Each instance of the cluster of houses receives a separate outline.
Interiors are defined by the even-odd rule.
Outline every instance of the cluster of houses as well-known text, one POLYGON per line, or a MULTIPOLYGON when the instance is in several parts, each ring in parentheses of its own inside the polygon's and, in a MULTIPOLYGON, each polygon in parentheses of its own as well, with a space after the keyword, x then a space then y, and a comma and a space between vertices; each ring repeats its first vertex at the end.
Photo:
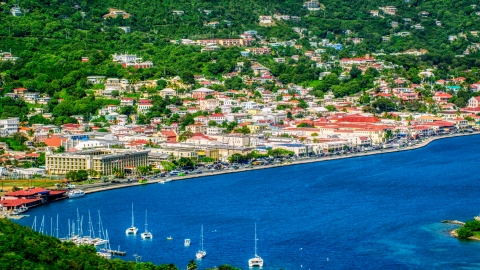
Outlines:
MULTIPOLYGON (((171 113, 181 116, 194 115, 194 122, 185 126, 180 122, 167 123, 168 118, 164 116, 153 117, 148 124, 137 124, 138 117, 149 112, 155 105, 152 99, 119 97, 121 104, 105 106, 98 111, 98 116, 104 116, 109 125, 101 129, 93 124, 96 118, 86 119, 82 116, 72 116, 78 120, 78 124, 67 124, 60 126, 36 124, 29 126, 20 125, 18 118, 0 120, 0 135, 5 136, 21 131, 28 139, 29 151, 19 152, 11 151, 5 143, 0 147, 5 149, 2 162, 11 164, 14 159, 20 164, 27 162, 34 163, 40 156, 40 152, 61 147, 72 156, 97 149, 117 148, 148 152, 148 164, 162 170, 162 162, 183 157, 199 159, 207 157, 211 160, 226 160, 234 153, 246 154, 252 151, 265 151, 269 149, 281 148, 293 151, 296 155, 323 154, 354 148, 362 150, 373 145, 385 143, 392 133, 396 136, 417 137, 443 134, 478 126, 480 122, 480 97, 471 97, 466 108, 457 108, 450 100, 453 96, 446 91, 435 91, 432 99, 439 112, 435 114, 392 112, 381 117, 365 112, 358 102, 359 96, 336 98, 330 91, 322 99, 310 95, 311 89, 292 84, 283 85, 263 66, 255 62, 252 67, 257 74, 256 78, 244 78, 245 83, 253 83, 252 79, 277 83, 279 87, 275 92, 259 87, 254 90, 231 90, 220 92, 208 88, 214 83, 201 76, 195 76, 195 80, 205 86, 180 94, 172 88, 161 89, 157 94, 166 97, 180 97, 182 105, 167 105, 171 113), (128 116, 120 114, 121 108, 126 106, 136 107, 136 113, 128 116), (233 123, 235 127, 231 129, 226 128, 233 123)), ((400 78, 393 81, 377 80, 375 89, 367 92, 373 98, 390 98, 396 102, 420 100, 417 90, 423 87, 400 78)), ((347 70, 355 65, 364 71, 369 67, 380 68, 384 65, 368 55, 362 58, 343 59, 339 62, 347 70)), ((465 78, 460 77, 449 80, 439 80, 435 83, 453 91, 461 86, 476 91, 480 86, 480 82, 465 87, 465 78)), ((89 76, 90 83, 122 84, 122 80, 114 80, 89 76)), ((432 70, 426 70, 422 76, 433 76, 432 70)), ((51 171, 48 161, 44 173, 48 175, 51 171)), ((124 80, 125 89, 131 86, 124 80)), ((237 74, 224 74, 231 77, 237 74)), ((19 96, 23 90, 17 90, 19 96)))

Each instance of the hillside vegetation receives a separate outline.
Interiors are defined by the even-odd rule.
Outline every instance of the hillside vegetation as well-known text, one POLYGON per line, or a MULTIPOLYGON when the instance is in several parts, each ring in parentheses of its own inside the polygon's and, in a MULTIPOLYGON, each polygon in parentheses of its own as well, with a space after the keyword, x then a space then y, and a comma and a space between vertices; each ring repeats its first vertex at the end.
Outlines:
POLYGON ((143 263, 137 264, 116 259, 112 260, 107 260, 97 256, 94 246, 81 246, 77 247, 74 243, 68 242, 62 242, 55 238, 42 235, 27 228, 12 222, 7 219, 0 218, 0 269, 103 269, 143 269, 174 270, 179 269, 173 265, 167 265, 157 266, 150 263, 143 263))
MULTIPOLYGON (((86 97, 90 87, 87 83, 86 76, 98 75, 128 79, 132 84, 142 80, 168 78, 179 75, 184 82, 193 81, 193 75, 201 74, 214 78, 220 78, 222 74, 233 71, 238 62, 245 62, 245 68, 239 75, 254 75, 249 65, 251 60, 256 60, 268 67, 283 84, 293 83, 305 86, 315 85, 315 96, 321 96, 334 85, 339 83, 318 82, 319 74, 325 71, 303 55, 295 65, 274 63, 271 57, 288 57, 302 54, 305 50, 312 49, 311 41, 320 43, 323 38, 332 43, 344 43, 344 49, 338 51, 328 47, 322 59, 358 56, 376 52, 402 52, 412 49, 426 49, 428 53, 419 57, 411 56, 384 56, 385 60, 394 63, 399 67, 396 71, 409 80, 422 69, 438 66, 436 77, 445 79, 451 74, 467 77, 469 84, 477 80, 463 71, 480 67, 479 51, 475 50, 461 58, 457 57, 480 39, 471 33, 480 30, 480 9, 474 0, 453 1, 441 0, 422 1, 418 0, 372 1, 337 0, 322 2, 318 11, 308 11, 301 1, 285 0, 281 1, 251 0, 226 1, 222 0, 198 1, 151 1, 129 0, 85 1, 63 0, 25 0, 17 3, 24 12, 22 16, 13 16, 10 10, 17 2, 12 1, 0 6, 0 50, 9 51, 20 58, 14 63, 6 61, 0 62, 1 95, 12 92, 14 88, 25 87, 30 91, 48 95, 53 98, 45 111, 53 114, 56 125, 73 122, 71 115, 92 116, 99 108, 113 102, 86 97), (239 47, 223 48, 219 51, 201 52, 201 47, 172 44, 170 40, 237 37, 246 30, 256 30, 265 42, 293 40, 304 46, 301 51, 291 47, 275 49, 270 56, 255 56, 251 59, 241 58, 239 47), (134 54, 154 63, 154 68, 141 69, 125 68, 111 61, 111 54, 126 52, 134 54), (300 21, 276 21, 274 26, 268 27, 260 26, 258 22, 259 15, 282 14, 301 17, 300 21), (385 6, 393 6, 397 8, 395 15, 381 14, 374 18, 369 12, 385 6), (127 12, 129 16, 104 19, 104 15, 109 12, 109 8, 116 8, 127 12), (362 42, 355 44, 346 40, 353 37, 363 38, 362 42), (218 20, 219 26, 215 28, 205 24, 218 20), (121 26, 131 27, 131 33, 125 33, 121 26), (395 36, 400 32, 410 32, 408 36, 395 36), (89 57, 89 62, 84 63, 79 60, 83 57, 89 57), (64 105, 58 106, 57 99, 64 99, 64 105), (172 11, 183 11, 184 15, 175 15, 172 11), (390 36, 390 41, 382 41, 382 36, 390 36), (424 29, 411 28, 417 24, 421 25, 424 29), (391 22, 397 22, 398 26, 393 28, 391 22), (456 36, 455 40, 449 41, 449 36, 456 36), (291 28, 304 29, 299 33, 291 28), (408 18, 412 20, 408 24, 403 21, 408 18)), ((363 80, 358 79, 335 92, 338 97, 372 88, 372 75, 363 80)), ((13 110, 0 110, 0 117, 19 116, 26 121, 27 107, 22 101, 7 100, 3 101, 5 106, 18 108, 13 110)), ((240 89, 245 86, 236 78, 225 83, 225 88, 240 89)), ((343 71, 334 66, 331 71, 339 75, 343 71)), ((44 123, 41 118, 36 123, 44 123)))

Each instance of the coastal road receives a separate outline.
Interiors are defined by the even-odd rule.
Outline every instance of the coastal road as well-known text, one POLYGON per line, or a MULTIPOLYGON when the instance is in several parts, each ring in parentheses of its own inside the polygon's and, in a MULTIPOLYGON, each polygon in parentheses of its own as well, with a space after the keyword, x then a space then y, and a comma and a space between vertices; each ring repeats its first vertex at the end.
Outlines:
POLYGON ((215 175, 230 173, 235 173, 263 169, 273 168, 285 166, 332 160, 380 154, 384 154, 393 152, 406 151, 420 148, 426 146, 431 142, 438 139, 479 134, 479 132, 474 132, 472 133, 458 133, 445 135, 441 135, 424 138, 421 140, 416 140, 414 145, 397 148, 392 148, 369 151, 349 153, 318 157, 304 157, 306 158, 299 157, 294 160, 285 162, 278 164, 260 165, 248 167, 247 168, 215 170, 201 169, 202 173, 198 174, 191 173, 184 176, 178 176, 170 177, 172 176, 154 178, 153 176, 147 176, 148 182, 146 183, 139 183, 137 180, 129 182, 125 179, 114 179, 120 183, 112 183, 110 182, 102 183, 87 184, 76 187, 85 191, 85 193, 91 193, 110 189, 149 184, 158 183, 162 180, 167 178, 173 181, 180 180, 185 180, 193 178, 204 177, 215 175))

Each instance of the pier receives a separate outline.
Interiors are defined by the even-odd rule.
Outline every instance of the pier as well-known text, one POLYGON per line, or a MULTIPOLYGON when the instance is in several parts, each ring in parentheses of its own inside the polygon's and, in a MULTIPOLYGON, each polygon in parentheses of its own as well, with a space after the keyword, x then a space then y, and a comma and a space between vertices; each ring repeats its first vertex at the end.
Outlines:
POLYGON ((113 255, 115 255, 126 256, 126 252, 125 251, 115 250, 107 250, 108 252, 109 253, 113 255))

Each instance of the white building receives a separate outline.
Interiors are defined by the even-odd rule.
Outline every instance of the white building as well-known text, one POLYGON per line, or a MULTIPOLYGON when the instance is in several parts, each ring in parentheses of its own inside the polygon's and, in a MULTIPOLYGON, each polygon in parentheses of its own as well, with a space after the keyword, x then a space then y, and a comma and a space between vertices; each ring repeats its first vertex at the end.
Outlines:
POLYGON ((0 119, 0 137, 5 137, 11 134, 18 132, 19 124, 19 118, 10 118, 6 119, 0 119))

